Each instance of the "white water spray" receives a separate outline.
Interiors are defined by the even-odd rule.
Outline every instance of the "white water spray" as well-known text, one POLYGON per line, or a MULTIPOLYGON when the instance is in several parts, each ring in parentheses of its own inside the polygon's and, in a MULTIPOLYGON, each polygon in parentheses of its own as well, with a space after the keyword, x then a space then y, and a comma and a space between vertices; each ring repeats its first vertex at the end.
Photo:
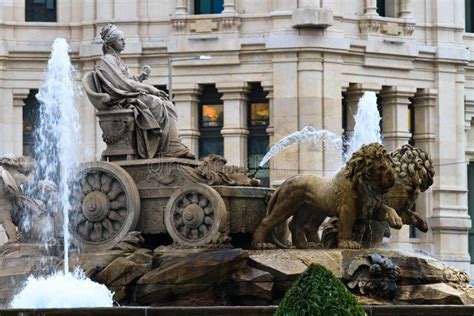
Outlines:
POLYGON ((64 272, 59 272, 47 277, 29 277, 23 289, 14 298, 11 304, 12 308, 47 308, 78 307, 106 307, 114 305, 112 299, 113 294, 104 286, 87 279, 83 272, 77 270, 73 273, 69 273, 69 245, 70 241, 68 213, 71 208, 69 196, 72 190, 73 177, 75 173, 75 167, 79 162, 81 151, 79 115, 74 106, 76 96, 79 90, 75 82, 74 71, 68 54, 70 49, 65 39, 59 38, 54 41, 45 81, 36 97, 40 102, 40 121, 35 139, 35 154, 38 164, 37 178, 58 182, 59 201, 63 216, 64 254, 64 272))
POLYGON ((378 143, 382 143, 382 139, 381 135, 380 126, 381 117, 377 108, 377 98, 375 93, 371 91, 366 91, 363 95, 358 104, 358 108, 355 116, 354 117, 355 122, 354 129, 352 136, 347 143, 346 151, 344 155, 344 161, 349 160, 354 152, 358 150, 362 145, 376 142, 378 143))
POLYGON ((72 273, 66 273, 59 272, 46 278, 42 277, 35 278, 31 276, 27 279, 25 287, 18 295, 16 295, 11 303, 11 308, 49 308, 108 307, 113 305, 112 294, 104 285, 94 282, 87 278, 81 270, 76 270, 72 273))
POLYGON ((73 75, 75 71, 70 61, 69 54, 70 49, 65 39, 59 38, 54 41, 50 58, 48 62, 48 70, 45 81, 36 97, 40 103, 40 121, 37 131, 35 155, 38 163, 39 176, 47 180, 58 182, 59 200, 63 212, 64 256, 64 272, 68 273, 69 261, 68 263, 70 238, 68 227, 69 223, 68 214, 71 207, 69 198, 71 191, 70 185, 74 172, 74 168, 79 162, 81 144, 80 135, 79 115, 74 106, 75 99, 79 90, 76 85, 73 75))
POLYGON ((258 167, 263 167, 271 158, 277 154, 283 149, 297 144, 302 141, 309 141, 313 143, 317 143, 323 140, 326 146, 340 146, 341 142, 341 137, 335 133, 325 130, 318 130, 310 126, 306 126, 301 130, 293 133, 283 138, 274 145, 269 150, 262 159, 258 167))

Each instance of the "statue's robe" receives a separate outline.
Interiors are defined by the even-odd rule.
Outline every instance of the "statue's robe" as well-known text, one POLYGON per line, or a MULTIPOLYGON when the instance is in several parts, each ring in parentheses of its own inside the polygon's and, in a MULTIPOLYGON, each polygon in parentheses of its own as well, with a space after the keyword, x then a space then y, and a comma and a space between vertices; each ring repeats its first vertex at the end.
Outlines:
POLYGON ((138 155, 142 158, 165 157, 177 157, 194 158, 187 147, 181 142, 177 125, 177 116, 175 105, 167 99, 147 93, 138 87, 138 79, 130 75, 125 64, 118 55, 107 53, 102 57, 99 69, 95 71, 97 82, 96 86, 97 92, 109 94, 111 98, 105 105, 109 107, 126 108, 133 108, 135 119, 137 135, 137 149, 138 155))

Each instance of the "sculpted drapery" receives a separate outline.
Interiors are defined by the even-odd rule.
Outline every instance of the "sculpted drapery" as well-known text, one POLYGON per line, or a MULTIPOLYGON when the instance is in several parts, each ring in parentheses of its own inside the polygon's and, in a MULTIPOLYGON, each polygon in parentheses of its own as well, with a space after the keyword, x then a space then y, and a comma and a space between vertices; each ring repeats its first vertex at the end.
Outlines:
POLYGON ((113 108, 132 108, 134 112, 137 134, 137 154, 142 158, 165 157, 176 157, 195 158, 181 141, 177 124, 177 116, 175 105, 167 99, 166 94, 152 86, 140 82, 148 76, 149 68, 144 68, 144 72, 139 77, 130 75, 128 68, 121 58, 119 54, 125 45, 122 32, 114 25, 110 24, 102 28, 101 35, 103 42, 103 55, 99 67, 95 72, 96 86, 100 93, 107 93, 111 99, 103 105, 113 108))

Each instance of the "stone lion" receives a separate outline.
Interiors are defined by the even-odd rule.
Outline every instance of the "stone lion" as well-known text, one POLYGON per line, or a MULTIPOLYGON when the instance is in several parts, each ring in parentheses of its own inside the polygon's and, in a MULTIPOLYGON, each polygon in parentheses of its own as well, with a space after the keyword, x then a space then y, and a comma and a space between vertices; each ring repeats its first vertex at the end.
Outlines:
POLYGON ((402 224, 402 220, 393 209, 382 203, 382 197, 395 183, 394 163, 389 155, 382 145, 375 143, 363 146, 354 153, 344 168, 331 178, 324 178, 313 175, 297 175, 286 180, 277 190, 269 202, 267 213, 254 233, 252 244, 256 249, 275 248, 274 244, 268 242, 269 233, 278 225, 293 216, 289 225, 292 236, 292 242, 298 248, 305 248, 316 247, 315 239, 319 227, 327 216, 338 216, 342 228, 338 232, 338 248, 360 248, 359 242, 352 240, 352 229, 356 218, 373 219, 388 222, 391 227, 400 228, 402 224), (305 225, 311 216, 313 225, 311 235, 304 231, 305 225))
MULTIPOLYGON (((396 210, 405 225, 413 225, 422 232, 428 232, 428 227, 427 222, 417 214, 411 210, 420 192, 424 192, 433 184, 433 180, 435 173, 432 160, 429 154, 425 151, 416 147, 406 144, 392 152, 390 154, 395 164, 395 184, 387 193, 384 197, 383 202, 387 205, 396 210)), ((368 223, 358 223, 358 225, 367 227, 359 229, 364 231, 361 237, 353 236, 367 245, 373 245, 382 241, 385 233, 387 237, 387 229, 386 224, 374 221, 368 223)), ((335 239, 339 224, 336 219, 333 219, 324 226, 323 237, 323 244, 329 248, 336 247, 335 239)))

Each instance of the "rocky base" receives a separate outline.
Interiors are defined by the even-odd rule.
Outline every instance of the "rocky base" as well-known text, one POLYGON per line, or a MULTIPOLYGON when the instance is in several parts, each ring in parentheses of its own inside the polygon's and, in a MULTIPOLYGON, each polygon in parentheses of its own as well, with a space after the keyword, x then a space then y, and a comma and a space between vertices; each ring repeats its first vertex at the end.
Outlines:
MULTIPOLYGON (((70 259, 71 267, 80 265, 92 279, 105 285, 115 293, 114 298, 120 305, 177 306, 253 305, 276 305, 294 281, 311 263, 320 263, 344 281, 362 304, 374 305, 385 304, 436 304, 465 305, 474 303, 474 292, 465 273, 448 267, 433 259, 415 254, 383 249, 345 250, 272 250, 260 251, 236 249, 175 249, 168 247, 160 247, 154 250, 140 248, 140 235, 135 235, 111 249, 103 252, 75 254, 70 259), (372 254, 383 255, 399 268, 399 279, 391 278, 393 292, 388 296, 377 290, 377 285, 387 289, 383 270, 378 277, 374 277, 373 268, 367 265, 367 257, 372 254)), ((19 291, 22 282, 29 274, 50 273, 46 265, 40 266, 40 260, 44 253, 40 246, 24 244, 7 244, 0 248, 0 301, 5 307, 15 292, 19 291)), ((54 257, 44 257, 51 262, 58 263, 59 259, 54 257)))

